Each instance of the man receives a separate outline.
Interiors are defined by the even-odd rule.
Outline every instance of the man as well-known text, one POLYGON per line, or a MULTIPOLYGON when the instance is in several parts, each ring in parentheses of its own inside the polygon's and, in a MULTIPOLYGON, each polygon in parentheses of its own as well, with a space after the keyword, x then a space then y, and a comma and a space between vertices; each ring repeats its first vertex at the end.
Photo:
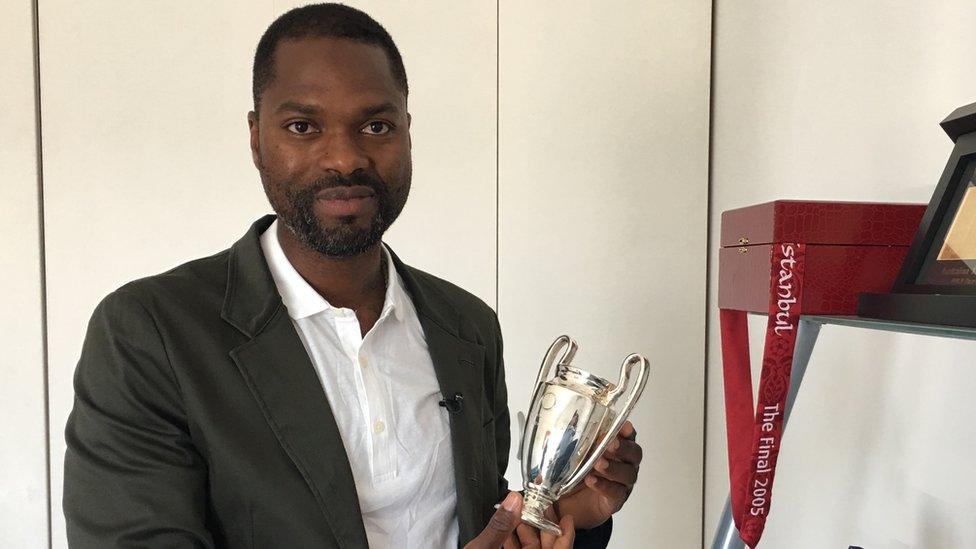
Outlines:
POLYGON ((577 546, 604 547, 610 534, 610 515, 621 507, 636 479, 641 450, 628 423, 582 488, 558 501, 552 511, 565 531, 559 540, 519 522, 521 496, 508 492, 504 478, 510 443, 501 335, 494 312, 476 297, 451 284, 403 264, 380 240, 405 205, 411 182, 408 88, 401 57, 389 34, 365 13, 340 5, 315 5, 293 10, 275 21, 260 40, 254 60, 254 111, 248 114, 252 157, 275 215, 259 219, 231 249, 125 285, 105 298, 93 314, 75 377, 76 399, 66 432, 64 508, 72 547, 470 547, 577 546))

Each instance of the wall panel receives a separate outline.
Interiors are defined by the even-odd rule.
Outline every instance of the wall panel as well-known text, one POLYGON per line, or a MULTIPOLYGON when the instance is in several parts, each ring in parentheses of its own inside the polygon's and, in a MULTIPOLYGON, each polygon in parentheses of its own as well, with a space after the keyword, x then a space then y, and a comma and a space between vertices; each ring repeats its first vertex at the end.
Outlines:
POLYGON ((2 3, 0 10, 0 72, 5 80, 0 96, 0 128, 3 138, 0 148, 0 232, 4 237, 3 251, 0 255, 0 278, 4 290, 0 314, 0 411, 4 434, 0 441, 0 547, 46 548, 48 535, 46 446, 41 251, 35 96, 35 64, 32 5, 29 0, 2 3))
MULTIPOLYGON (((521 3, 500 2, 499 77, 499 311, 505 335, 510 408, 524 411, 545 349, 559 333, 569 333, 581 343, 578 366, 615 380, 622 359, 630 352, 644 352, 652 362, 652 377, 633 417, 645 451, 639 482, 626 508, 616 517, 612 547, 694 547, 700 542, 703 398, 704 326, 710 2, 623 2, 610 9, 600 3, 579 1, 521 3)), ((513 458, 509 479, 521 483, 519 469, 513 458)))

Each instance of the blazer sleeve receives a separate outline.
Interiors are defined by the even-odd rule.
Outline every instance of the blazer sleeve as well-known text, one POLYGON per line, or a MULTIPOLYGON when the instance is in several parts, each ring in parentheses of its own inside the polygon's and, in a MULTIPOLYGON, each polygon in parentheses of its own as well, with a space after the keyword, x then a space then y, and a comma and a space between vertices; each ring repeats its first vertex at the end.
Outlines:
MULTIPOLYGON (((495 428, 497 459, 499 473, 498 486, 498 502, 505 498, 508 492, 508 483, 504 475, 508 465, 510 443, 510 416, 507 401, 507 392, 504 369, 503 350, 503 343, 500 326, 496 317, 496 346, 497 368, 494 392, 495 396, 495 428)), ((612 531, 612 516, 603 524, 588 530, 577 529, 574 547, 578 549, 605 549, 609 542, 612 531)))
POLYGON ((74 548, 139 547, 214 547, 212 538, 205 525, 207 477, 206 464, 191 441, 179 387, 153 316, 125 287, 109 295, 99 304, 91 318, 74 379, 75 389, 74 406, 67 423, 63 505, 69 545, 74 548))

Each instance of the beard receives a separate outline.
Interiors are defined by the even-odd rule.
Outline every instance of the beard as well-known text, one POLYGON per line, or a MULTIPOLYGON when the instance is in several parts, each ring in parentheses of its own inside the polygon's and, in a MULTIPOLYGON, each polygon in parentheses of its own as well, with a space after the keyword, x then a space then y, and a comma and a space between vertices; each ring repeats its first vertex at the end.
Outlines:
MULTIPOLYGON (((396 187, 403 190, 398 196, 391 195, 387 184, 377 176, 373 176, 362 171, 357 171, 347 176, 335 175, 317 179, 307 184, 292 182, 275 185, 281 192, 279 201, 272 199, 272 206, 279 218, 301 243, 311 249, 329 257, 342 258, 355 256, 363 253, 381 241, 382 237, 399 215, 405 203, 409 184, 409 175, 404 185, 396 187), (343 220, 335 227, 324 227, 315 212, 316 196, 323 190, 335 187, 364 185, 373 191, 376 209, 366 228, 356 227, 352 219, 343 220)), ((273 196, 266 182, 265 187, 270 200, 273 196)))

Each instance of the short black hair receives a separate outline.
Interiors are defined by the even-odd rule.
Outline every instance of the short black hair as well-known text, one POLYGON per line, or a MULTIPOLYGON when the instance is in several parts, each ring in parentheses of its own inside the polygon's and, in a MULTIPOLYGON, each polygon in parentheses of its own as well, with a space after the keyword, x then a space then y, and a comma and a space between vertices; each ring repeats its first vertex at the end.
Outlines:
POLYGON ((274 55, 277 46, 281 41, 308 38, 341 38, 381 47, 386 52, 395 82, 406 97, 408 90, 406 73, 400 53, 389 33, 376 21, 364 12, 342 4, 332 3, 321 3, 308 5, 290 10, 275 20, 263 34, 258 44, 254 58, 252 84, 254 111, 258 112, 261 96, 275 78, 274 55))

